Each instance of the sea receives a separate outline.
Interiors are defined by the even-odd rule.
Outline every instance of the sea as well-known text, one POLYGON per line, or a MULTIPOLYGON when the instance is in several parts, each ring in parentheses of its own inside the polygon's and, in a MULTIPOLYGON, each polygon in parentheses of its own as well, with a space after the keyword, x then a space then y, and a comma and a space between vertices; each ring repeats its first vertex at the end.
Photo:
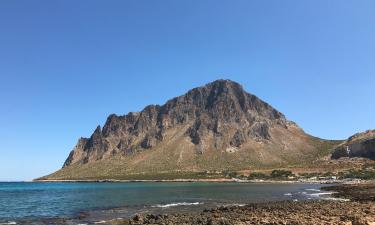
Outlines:
POLYGON ((27 221, 37 224, 37 221, 50 221, 63 218, 73 221, 79 218, 80 224, 94 224, 109 218, 118 217, 122 218, 131 217, 138 213, 164 213, 200 210, 219 206, 242 205, 249 203, 289 200, 298 201, 330 198, 329 193, 320 190, 323 184, 283 183, 244 183, 232 182, 224 183, 202 182, 85 182, 4 182, 0 184, 0 224, 18 224, 27 221))

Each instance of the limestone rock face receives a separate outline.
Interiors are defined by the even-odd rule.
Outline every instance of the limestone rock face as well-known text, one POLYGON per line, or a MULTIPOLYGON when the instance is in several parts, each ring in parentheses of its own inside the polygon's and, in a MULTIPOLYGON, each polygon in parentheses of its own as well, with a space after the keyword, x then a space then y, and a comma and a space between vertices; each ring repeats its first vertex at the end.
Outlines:
POLYGON ((297 124, 286 119, 284 115, 257 97, 246 92, 239 83, 228 80, 218 80, 193 89, 183 95, 172 99, 161 105, 149 105, 139 112, 132 112, 121 116, 113 114, 108 117, 103 127, 98 126, 89 138, 80 138, 64 163, 63 168, 42 178, 54 180, 138 179, 164 179, 179 178, 196 174, 227 171, 246 171, 261 168, 281 168, 287 166, 303 166, 327 157, 337 145, 337 141, 322 140, 305 133, 297 124))
POLYGON ((337 147, 333 153, 331 158, 334 159, 338 159, 342 157, 360 157, 375 160, 375 130, 368 130, 368 131, 361 133, 356 134, 352 136, 347 140, 339 146, 337 147))
POLYGON ((218 80, 204 86, 193 89, 181 96, 171 99, 161 106, 157 105, 149 105, 140 112, 119 116, 113 114, 109 116, 103 128, 98 126, 90 138, 81 138, 65 162, 64 167, 77 163, 83 164, 111 157, 116 154, 127 155, 136 154, 141 151, 146 151, 163 142, 163 137, 169 129, 182 125, 187 128, 183 135, 189 138, 191 142, 196 148, 196 153, 203 154, 207 148, 213 148, 224 151, 230 147, 239 148, 250 140, 261 142, 271 140, 270 128, 278 126, 286 129, 291 123, 286 120, 285 116, 255 96, 246 92, 239 84, 229 80, 218 80))

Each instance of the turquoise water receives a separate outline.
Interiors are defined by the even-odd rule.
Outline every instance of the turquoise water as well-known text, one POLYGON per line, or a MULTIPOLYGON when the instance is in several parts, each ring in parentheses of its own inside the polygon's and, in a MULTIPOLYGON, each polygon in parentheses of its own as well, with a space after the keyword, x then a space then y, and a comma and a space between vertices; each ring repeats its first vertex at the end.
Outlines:
POLYGON ((242 183, 189 183, 165 182, 105 183, 26 183, 19 182, 15 183, 0 183, 0 221, 6 221, 22 219, 63 217, 75 217, 79 212, 100 209, 106 209, 118 207, 125 207, 129 209, 140 207, 160 208, 171 207, 178 205, 200 205, 241 204, 255 202, 285 200, 291 199, 296 200, 310 199, 320 195, 315 194, 322 185, 316 184, 264 184, 242 183))

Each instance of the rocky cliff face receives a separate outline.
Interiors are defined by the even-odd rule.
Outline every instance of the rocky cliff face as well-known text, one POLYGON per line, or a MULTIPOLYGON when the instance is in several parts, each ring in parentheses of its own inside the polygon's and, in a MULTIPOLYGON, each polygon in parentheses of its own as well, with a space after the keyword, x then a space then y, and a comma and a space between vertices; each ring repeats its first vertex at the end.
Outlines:
POLYGON ((350 137, 346 141, 336 148, 332 155, 331 159, 338 159, 344 157, 350 157, 348 158, 357 157, 367 158, 370 159, 375 160, 375 130, 368 130, 368 131, 361 133, 356 134, 350 137))
POLYGON ((240 147, 249 140, 266 141, 272 138, 269 129, 276 125, 287 128, 289 123, 282 114, 255 96, 245 92, 240 84, 227 80, 219 80, 201 87, 193 89, 184 95, 170 100, 165 105, 149 105, 140 112, 136 113, 130 113, 124 116, 110 115, 102 130, 99 125, 90 138, 81 138, 65 162, 64 167, 77 163, 84 164, 110 157, 116 154, 129 155, 152 148, 161 143, 167 130, 179 125, 189 125, 184 134, 196 146, 196 154, 203 154, 207 148, 213 147, 218 150, 225 151, 230 149, 233 151, 240 147), (215 145, 211 146, 209 139, 213 139, 215 145), (226 136, 229 131, 231 136, 226 136))
POLYGON ((145 174, 187 172, 237 170, 260 167, 280 166, 314 161, 322 152, 319 146, 327 145, 325 141, 306 134, 294 123, 287 120, 283 114, 255 96, 246 92, 241 85, 229 80, 218 80, 204 86, 193 89, 181 96, 171 99, 163 105, 149 105, 140 112, 132 113, 122 116, 110 115, 102 128, 98 126, 90 138, 81 138, 65 162, 63 168, 44 179, 71 179, 108 178, 129 179, 128 174, 145 174))

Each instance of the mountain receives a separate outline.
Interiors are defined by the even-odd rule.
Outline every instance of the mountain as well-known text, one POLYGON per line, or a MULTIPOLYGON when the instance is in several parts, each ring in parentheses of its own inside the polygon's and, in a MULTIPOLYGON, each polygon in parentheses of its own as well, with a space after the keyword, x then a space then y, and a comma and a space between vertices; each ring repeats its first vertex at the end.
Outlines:
POLYGON ((188 173, 214 172, 228 170, 242 170, 256 168, 269 168, 310 163, 314 160, 329 154, 329 149, 333 146, 331 142, 319 139, 307 134, 296 124, 286 119, 284 115, 254 95, 247 93, 240 84, 229 80, 218 80, 203 86, 192 89, 185 94, 167 101, 164 105, 149 105, 140 112, 131 112, 127 115, 119 116, 114 114, 110 115, 102 128, 98 126, 89 138, 80 138, 66 160, 62 169, 42 179, 124 179, 143 178, 166 177, 170 176, 176 178, 188 173))
POLYGON ((350 137, 344 142, 337 147, 332 154, 331 158, 334 159, 338 159, 344 157, 350 157, 348 158, 359 157, 366 158, 370 159, 375 160, 375 130, 368 130, 368 131, 360 133, 358 133, 350 137))

